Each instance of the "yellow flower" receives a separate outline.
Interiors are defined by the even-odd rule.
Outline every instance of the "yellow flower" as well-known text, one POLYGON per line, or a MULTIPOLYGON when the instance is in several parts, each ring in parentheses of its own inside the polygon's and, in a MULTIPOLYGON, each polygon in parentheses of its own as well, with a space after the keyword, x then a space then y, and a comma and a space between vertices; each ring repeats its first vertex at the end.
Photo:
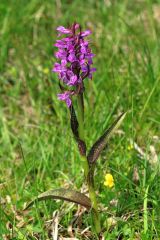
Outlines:
POLYGON ((130 151, 134 149, 134 148, 133 144, 129 144, 131 145, 128 145, 127 149, 130 151))
POLYGON ((109 173, 105 175, 105 180, 104 185, 110 188, 112 188, 114 185, 114 180, 112 174, 109 173))
POLYGON ((43 73, 47 75, 49 73, 49 69, 48 68, 44 68, 43 71, 43 73))

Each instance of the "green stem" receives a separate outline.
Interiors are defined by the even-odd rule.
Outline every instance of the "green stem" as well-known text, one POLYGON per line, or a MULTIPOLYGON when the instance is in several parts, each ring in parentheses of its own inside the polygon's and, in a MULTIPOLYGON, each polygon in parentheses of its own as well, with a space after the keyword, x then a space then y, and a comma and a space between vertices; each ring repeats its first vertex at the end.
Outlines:
MULTIPOLYGON (((77 99, 78 103, 77 101, 78 105, 78 112, 77 116, 78 118, 79 128, 78 130, 80 139, 85 142, 84 131, 84 113, 83 98, 83 93, 79 94, 78 93, 77 99)), ((84 170, 84 174, 86 179, 87 179, 89 171, 89 167, 88 162, 86 158, 86 156, 82 155, 81 154, 83 168, 84 170)))
POLYGON ((89 190, 89 194, 92 204, 92 214, 95 227, 96 233, 100 233, 101 232, 100 217, 99 219, 98 207, 97 203, 96 194, 94 189, 93 186, 89 186, 89 183, 88 185, 89 190))
MULTIPOLYGON (((87 160, 86 155, 81 155, 85 178, 86 178, 89 191, 89 195, 92 203, 92 215, 96 232, 97 234, 100 233, 101 229, 100 220, 98 212, 98 207, 97 203, 96 194, 94 188, 94 183, 90 183, 92 182, 88 181, 89 169, 89 165, 87 160)), ((78 110, 77 114, 79 126, 79 128, 78 130, 80 139, 85 142, 84 129, 84 114, 83 97, 83 93, 79 94, 78 94, 77 98, 78 110)))
POLYGON ((79 93, 81 94, 78 94, 77 99, 78 109, 78 113, 79 129, 79 133, 80 139, 84 141, 84 113, 83 98, 83 93, 79 93))

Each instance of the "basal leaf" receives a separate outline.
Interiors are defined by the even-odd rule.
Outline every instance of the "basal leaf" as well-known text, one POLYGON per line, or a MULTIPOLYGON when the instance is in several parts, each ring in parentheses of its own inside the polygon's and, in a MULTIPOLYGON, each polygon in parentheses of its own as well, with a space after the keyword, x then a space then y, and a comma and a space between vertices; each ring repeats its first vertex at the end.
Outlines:
POLYGON ((95 163, 102 151, 105 147, 107 143, 109 138, 112 136, 115 131, 119 126, 123 120, 126 114, 127 113, 122 113, 114 122, 105 132, 93 145, 89 152, 87 157, 89 164, 91 164, 95 163))
POLYGON ((25 209, 25 210, 29 208, 31 206, 37 201, 40 201, 48 199, 56 199, 65 200, 67 201, 76 203, 81 205, 89 209, 91 208, 91 202, 89 198, 85 195, 77 191, 72 190, 68 189, 56 189, 54 190, 50 190, 40 194, 37 198, 30 202, 25 209))

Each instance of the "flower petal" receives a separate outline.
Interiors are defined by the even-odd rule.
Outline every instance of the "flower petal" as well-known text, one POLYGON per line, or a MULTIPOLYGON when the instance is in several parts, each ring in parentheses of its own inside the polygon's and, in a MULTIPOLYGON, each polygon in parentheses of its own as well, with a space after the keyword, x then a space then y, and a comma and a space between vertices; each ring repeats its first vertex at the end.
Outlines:
POLYGON ((60 26, 59 27, 58 26, 56 30, 61 33, 66 34, 72 33, 71 32, 71 30, 69 29, 64 28, 66 27, 60 26))
POLYGON ((92 32, 89 30, 87 30, 81 33, 82 38, 83 37, 90 35, 92 32))

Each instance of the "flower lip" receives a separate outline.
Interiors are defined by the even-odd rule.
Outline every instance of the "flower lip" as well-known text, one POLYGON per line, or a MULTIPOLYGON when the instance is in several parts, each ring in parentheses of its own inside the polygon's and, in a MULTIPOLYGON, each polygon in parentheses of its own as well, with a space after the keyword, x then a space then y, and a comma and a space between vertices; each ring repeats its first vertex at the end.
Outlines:
POLYGON ((77 85, 78 79, 76 75, 75 75, 71 77, 69 82, 68 83, 69 86, 74 86, 76 83, 77 85))

